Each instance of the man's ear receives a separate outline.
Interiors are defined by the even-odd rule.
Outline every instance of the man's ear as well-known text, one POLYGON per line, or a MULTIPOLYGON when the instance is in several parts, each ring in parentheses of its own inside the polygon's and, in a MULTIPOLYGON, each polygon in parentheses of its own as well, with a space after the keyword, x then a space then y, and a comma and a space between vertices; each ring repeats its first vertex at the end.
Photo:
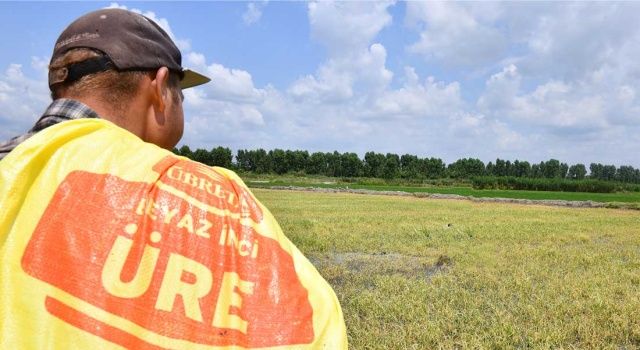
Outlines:
POLYGON ((160 113, 164 113, 169 98, 171 98, 168 85, 169 81, 169 70, 165 67, 161 67, 156 71, 155 78, 151 80, 152 94, 152 101, 154 106, 160 113))

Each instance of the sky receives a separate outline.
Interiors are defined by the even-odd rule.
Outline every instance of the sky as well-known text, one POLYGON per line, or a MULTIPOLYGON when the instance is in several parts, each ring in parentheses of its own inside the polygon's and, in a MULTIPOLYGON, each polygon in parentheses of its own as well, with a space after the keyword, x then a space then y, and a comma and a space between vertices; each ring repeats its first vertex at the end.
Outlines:
POLYGON ((119 7, 139 12, 159 23, 170 34, 183 53, 183 65, 212 77, 211 83, 185 91, 185 133, 180 144, 196 148, 230 147, 233 151, 259 148, 358 153, 361 157, 368 151, 442 158, 447 164, 461 158, 545 161, 552 158, 571 164, 592 162, 640 167, 640 30, 640 2, 284 2, 0 2, 0 141, 27 131, 50 102, 46 76, 47 66, 57 36, 71 21, 85 13, 105 7, 119 7))

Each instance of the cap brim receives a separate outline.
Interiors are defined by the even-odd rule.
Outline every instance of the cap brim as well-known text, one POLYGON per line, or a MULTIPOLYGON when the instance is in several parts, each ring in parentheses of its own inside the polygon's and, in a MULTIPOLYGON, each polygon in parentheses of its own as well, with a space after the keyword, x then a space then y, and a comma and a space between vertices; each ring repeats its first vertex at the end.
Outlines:
POLYGON ((201 74, 196 72, 189 69, 183 69, 184 77, 180 82, 181 89, 184 89, 204 84, 210 81, 211 79, 201 74))

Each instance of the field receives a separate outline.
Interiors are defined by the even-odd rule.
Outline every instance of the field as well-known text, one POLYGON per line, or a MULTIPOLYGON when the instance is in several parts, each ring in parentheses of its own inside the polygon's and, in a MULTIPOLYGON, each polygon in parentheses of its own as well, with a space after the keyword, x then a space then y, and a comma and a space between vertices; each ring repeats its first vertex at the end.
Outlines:
POLYGON ((254 189, 254 193, 273 213, 287 235, 314 264, 336 292, 343 308, 351 349, 511 348, 640 349, 640 216, 637 211, 606 209, 577 209, 386 196, 279 191, 254 189))
POLYGON ((640 192, 600 193, 562 192, 542 191, 494 190, 481 190, 473 189, 469 184, 457 183, 432 185, 412 186, 400 184, 386 184, 382 180, 377 181, 381 183, 369 183, 365 180, 352 183, 345 182, 337 178, 303 176, 299 177, 282 175, 278 176, 268 176, 246 175, 242 177, 250 187, 268 188, 272 186, 287 186, 333 188, 343 188, 385 191, 401 191, 413 193, 419 192, 426 193, 453 194, 465 196, 472 196, 478 198, 509 198, 539 200, 560 200, 606 202, 629 203, 640 203, 640 192))

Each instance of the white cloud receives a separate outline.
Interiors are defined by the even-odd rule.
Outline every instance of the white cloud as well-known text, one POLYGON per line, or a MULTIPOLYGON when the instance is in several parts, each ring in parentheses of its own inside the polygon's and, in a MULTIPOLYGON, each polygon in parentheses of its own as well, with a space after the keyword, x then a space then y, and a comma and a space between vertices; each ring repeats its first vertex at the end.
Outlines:
POLYGON ((430 118, 447 117, 458 112, 464 108, 464 103, 460 94, 460 83, 454 82, 447 84, 443 82, 436 81, 434 77, 428 77, 424 83, 420 83, 419 78, 412 67, 405 67, 406 82, 403 87, 395 90, 388 90, 378 96, 373 102, 373 110, 376 115, 380 116, 395 117, 430 118))
MULTIPOLYGON (((42 76, 37 79, 30 78, 24 74, 22 65, 18 64, 10 64, 4 72, 0 74, 0 123, 3 127, 0 130, 0 140, 4 140, 25 132, 33 126, 50 101, 49 92, 46 81, 42 76)), ((34 62, 38 62, 38 59, 33 58, 34 62)))
POLYGON ((32 57, 31 58, 31 67, 39 74, 41 78, 47 78, 48 80, 48 67, 50 59, 49 57, 38 57, 34 56, 32 57))
POLYGON ((359 51, 367 48, 371 42, 383 28, 391 24, 392 18, 387 9, 395 3, 389 1, 373 2, 345 2, 320 1, 309 3, 308 7, 309 19, 313 36, 330 50, 333 55, 348 51, 359 51))
POLYGON ((214 145, 222 145, 235 149, 257 147, 268 147, 260 145, 276 143, 284 126, 280 121, 289 117, 289 102, 284 100, 279 92, 270 86, 259 88, 255 86, 251 74, 245 70, 226 67, 218 63, 211 63, 203 53, 190 52, 185 55, 186 64, 198 71, 210 77, 212 81, 204 85, 185 90, 185 134, 182 142, 193 147, 199 147, 210 148, 214 145))
POLYGON ((530 2, 480 3, 476 2, 408 2, 406 22, 419 32, 420 39, 409 46, 409 51, 421 55, 430 62, 439 64, 449 69, 468 68, 490 70, 513 63, 517 65, 523 75, 540 79, 552 79, 567 80, 584 79, 592 73, 607 67, 616 67, 626 70, 634 66, 637 71, 637 63, 628 59, 640 55, 640 29, 635 21, 640 8, 638 3, 561 2, 552 3, 530 2))
POLYGON ((501 72, 494 74, 487 82, 485 91, 478 101, 478 107, 482 112, 497 118, 504 118, 523 125, 540 126, 548 128, 548 132, 580 135, 606 129, 616 124, 631 124, 635 120, 637 125, 639 106, 635 96, 635 89, 631 86, 625 85, 609 90, 607 84, 602 85, 594 82, 581 80, 570 82, 554 80, 538 85, 532 91, 525 91, 522 87, 522 77, 515 65, 510 65, 501 72))
POLYGON ((248 3, 245 11, 242 16, 243 21, 245 25, 251 25, 257 23, 260 19, 262 15, 263 8, 267 5, 267 1, 257 2, 252 2, 248 3))
POLYGON ((387 9, 394 4, 390 2, 362 3, 357 2, 312 2, 308 4, 309 19, 313 36, 329 49, 329 57, 318 69, 315 75, 308 75, 301 77, 290 86, 287 91, 291 97, 298 101, 317 104, 324 103, 340 103, 363 96, 363 92, 372 95, 382 92, 389 84, 393 76, 392 72, 386 68, 386 49, 382 44, 373 42, 380 31, 391 23, 392 19, 387 9))
POLYGON ((215 63, 200 69, 206 75, 210 77, 212 81, 200 89, 206 92, 207 96, 219 100, 242 103, 256 103, 262 100, 263 96, 263 92, 254 86, 251 75, 246 71, 238 69, 230 69, 215 63))
MULTIPOLYGON (((466 110, 472 115, 483 115, 485 128, 494 131, 498 147, 505 140, 514 140, 531 145, 532 150, 526 151, 541 157, 556 157, 581 158, 577 153, 582 149, 604 154, 602 150, 594 150, 592 145, 609 148, 612 140, 607 141, 614 133, 619 139, 622 128, 628 130, 625 139, 631 144, 640 146, 638 139, 631 136, 640 124, 640 105, 636 95, 640 83, 640 65, 636 59, 640 54, 640 30, 636 20, 640 7, 637 3, 600 3, 570 2, 548 3, 533 2, 517 3, 475 3, 409 2, 407 6, 407 24, 421 35, 409 48, 410 52, 424 57, 428 63, 449 72, 463 72, 469 79, 485 80, 485 85, 476 88, 478 98, 466 110)), ((611 149, 609 158, 618 159, 617 151, 611 149)), ((469 85, 461 84, 463 90, 469 85)))
MULTIPOLYGON (((228 67, 202 53, 191 51, 188 39, 178 40, 185 64, 214 78, 209 84, 185 90, 185 143, 193 147, 227 146, 233 148, 284 148, 363 153, 370 150, 441 157, 448 161, 463 157, 478 157, 486 161, 500 158, 536 161, 556 158, 569 162, 620 162, 640 166, 635 155, 640 145, 640 63, 640 28, 635 24, 640 5, 632 3, 456 3, 408 2, 403 31, 414 31, 415 40, 398 52, 392 42, 399 27, 381 35, 390 26, 400 26, 392 16, 393 2, 322 2, 307 4, 311 38, 326 48, 327 57, 312 70, 301 75, 281 90, 270 85, 256 86, 257 73, 241 66, 228 67), (422 60, 426 65, 416 64, 415 59, 422 60)), ((0 138, 6 138, 29 128, 48 102, 46 83, 46 58, 33 58, 30 66, 10 65, 0 76, 0 138)), ((243 19, 247 26, 266 20, 261 15, 265 2, 247 3, 243 19)), ((155 20, 175 39, 169 22, 154 12, 135 10, 155 20)))
MULTIPOLYGON (((629 58, 629 54, 640 54, 640 29, 637 25, 637 15, 640 5, 631 3, 621 3, 613 4, 601 3, 561 2, 540 10, 545 12, 538 16, 533 14, 537 21, 529 23, 528 34, 524 41, 528 49, 525 54, 516 58, 525 72, 539 76, 573 80, 585 78, 593 72, 611 64, 618 65, 629 58)), ((533 15, 518 12, 513 14, 521 17, 533 15)))
POLYGON ((506 48, 506 39, 502 33, 492 26, 492 21, 499 17, 496 12, 500 10, 493 4, 482 4, 485 6, 476 6, 453 2, 442 2, 428 1, 424 2, 407 2, 407 19, 410 24, 425 26, 421 32, 419 41, 409 47, 410 52, 417 53, 428 59, 434 59, 445 65, 478 67, 493 62, 503 54, 506 48))
MULTIPOLYGON (((524 144, 525 137, 505 124, 475 111, 475 104, 468 104, 463 98, 461 84, 456 81, 444 82, 432 76, 421 78, 413 67, 405 67, 402 87, 395 88, 390 84, 394 74, 386 65, 387 49, 380 43, 375 43, 379 32, 391 23, 391 17, 387 10, 390 4, 360 8, 361 3, 323 3, 309 4, 309 14, 312 32, 315 38, 329 48, 329 58, 319 66, 315 74, 301 77, 288 87, 287 94, 290 100, 291 121, 301 129, 295 134, 299 143, 314 145, 333 145, 337 148, 363 153, 371 149, 380 152, 411 153, 449 158, 467 151, 464 155, 493 157, 496 153, 519 149, 516 144, 524 144), (485 147, 479 148, 477 143, 483 143, 485 147)), ((483 16, 490 18, 491 12, 485 12, 483 16)))
MULTIPOLYGON (((120 5, 119 3, 113 2, 109 4, 111 5, 104 7, 107 9, 115 8, 116 9, 128 10, 128 7, 124 5, 120 5)), ((139 11, 138 13, 140 13, 139 11)))
POLYGON ((205 85, 185 90, 185 134, 182 142, 194 147, 204 147, 209 148, 213 145, 223 145, 237 149, 241 148, 252 147, 273 136, 274 130, 278 129, 278 125, 273 123, 274 115, 282 115, 286 112, 282 107, 279 93, 271 87, 257 88, 254 83, 251 74, 245 70, 229 68, 217 63, 208 63, 207 59, 203 54, 192 52, 186 55, 186 62, 195 69, 210 77, 212 81, 205 85))
POLYGON ((189 53, 185 55, 185 62, 189 65, 193 67, 205 68, 206 64, 206 59, 204 55, 200 53, 194 52, 189 52, 189 53))
POLYGON ((289 94, 297 100, 302 100, 312 103, 340 103, 355 97, 357 90, 375 93, 384 89, 392 79, 393 73, 385 67, 386 57, 386 49, 380 44, 376 43, 365 49, 347 54, 341 54, 331 58, 320 66, 315 76, 308 75, 297 80, 288 89, 289 94))
POLYGON ((478 103, 479 108, 486 113, 491 111, 502 112, 513 108, 512 104, 515 100, 521 83, 521 77, 515 65, 511 64, 503 69, 502 71, 491 76, 486 83, 486 88, 482 96, 479 98, 478 103))

